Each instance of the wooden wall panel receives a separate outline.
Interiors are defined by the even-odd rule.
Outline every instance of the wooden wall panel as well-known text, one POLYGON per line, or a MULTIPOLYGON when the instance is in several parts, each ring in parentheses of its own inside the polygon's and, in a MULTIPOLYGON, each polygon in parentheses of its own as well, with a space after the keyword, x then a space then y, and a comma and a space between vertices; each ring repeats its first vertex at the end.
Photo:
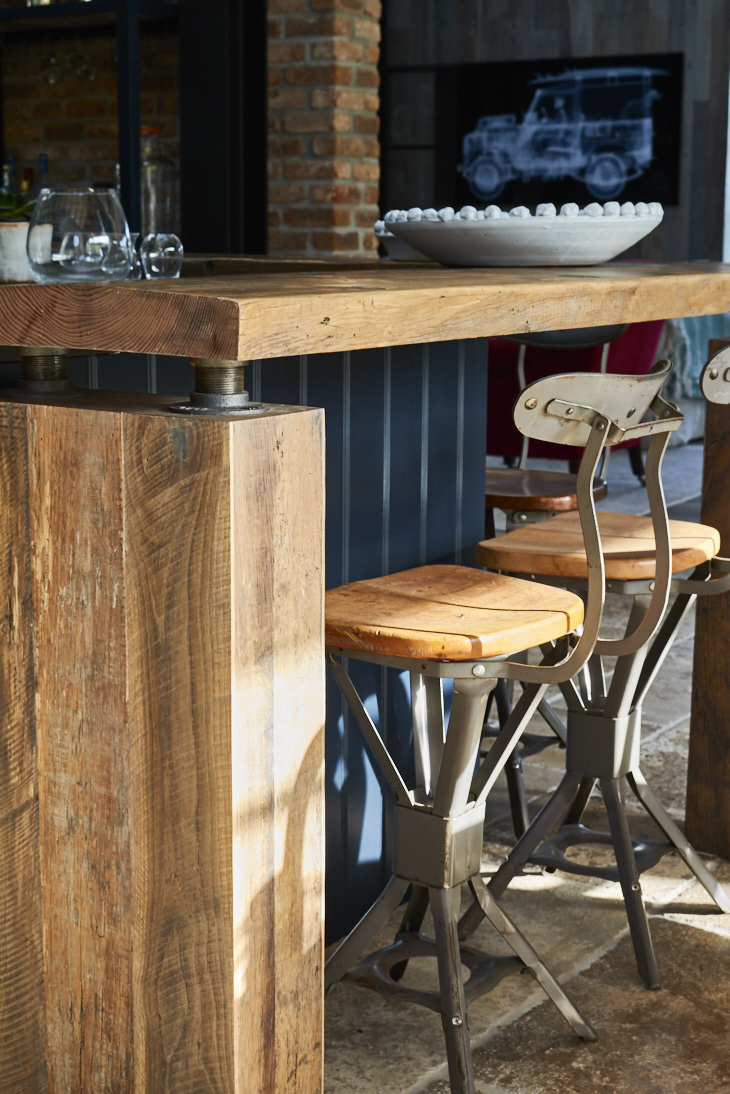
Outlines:
POLYGON ((323 1037, 323 995, 306 988, 320 983, 323 965, 324 777, 324 734, 323 589, 324 459, 321 410, 283 418, 265 418, 231 426, 233 646, 233 718, 232 722, 234 999, 236 1091, 295 1091, 299 1094, 319 1094, 323 1037))
MULTIPOLYGON (((641 257, 662 261, 721 258, 722 246, 728 113, 728 78, 730 71, 730 5, 724 0, 618 0, 455 0, 447 5, 440 0, 388 0, 384 15, 384 48, 388 65, 422 65, 579 57, 684 52, 685 60, 679 207, 666 209, 664 224, 636 249, 641 257)), ((393 95, 384 123, 386 131, 399 106, 393 95)), ((403 170, 403 154, 399 154, 399 170, 403 170)), ((414 153, 414 179, 418 170, 414 153)))
MULTIPOLYGON (((695 636, 686 818, 687 836, 699 850, 730 858, 730 712, 730 694, 728 690, 728 651, 730 647, 730 595, 698 597, 695 636)), ((730 406, 707 403, 705 425, 705 456, 703 468, 702 521, 718 529, 721 539, 721 554, 726 557, 730 552, 730 508, 727 485, 730 472, 730 406)), ((725 340, 710 340, 709 357, 729 345, 725 340)))
POLYGON ((127 751, 120 739, 127 724, 124 545, 121 477, 122 449, 119 417, 38 405, 29 415, 30 535, 32 546, 33 622, 39 778, 41 879, 44 935, 46 1031, 50 1091, 112 1089, 134 1069, 131 974, 130 782, 127 751))
POLYGON ((0 523, 0 925, 0 1086, 5 1094, 46 1094, 45 1021, 38 786, 38 749, 34 694, 34 658, 32 616, 32 588, 28 500, 27 417, 25 408, 0 404, 0 496, 3 508, 0 523))
POLYGON ((130 712, 130 757, 135 793, 133 812, 135 1070, 140 1091, 161 1090, 184 1094, 225 1094, 233 1091, 233 1006, 231 818, 231 758, 230 457, 226 424, 129 414, 124 417, 124 486, 130 712))

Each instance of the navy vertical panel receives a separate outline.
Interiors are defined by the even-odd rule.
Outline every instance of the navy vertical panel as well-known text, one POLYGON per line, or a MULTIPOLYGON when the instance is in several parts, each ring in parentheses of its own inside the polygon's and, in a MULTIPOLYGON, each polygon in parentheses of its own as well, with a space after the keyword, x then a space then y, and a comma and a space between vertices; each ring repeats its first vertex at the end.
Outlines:
MULTIPOLYGON (((356 849, 349 851, 354 838, 348 834, 348 798, 364 800, 364 795, 350 790, 355 786, 362 787, 364 758, 362 748, 350 757, 348 746, 352 738, 352 722, 343 699, 330 673, 327 673, 327 718, 325 730, 326 842, 326 912, 328 937, 334 939, 346 933, 363 904, 367 905, 369 885, 359 886, 350 876, 352 863, 357 861, 356 849)), ((344 565, 345 541, 342 515, 347 506, 347 496, 344 492, 345 453, 349 445, 349 365, 342 354, 316 354, 306 358, 306 395, 308 405, 323 407, 325 411, 326 469, 325 587, 339 586, 345 580, 344 565)), ((262 361, 261 372, 265 374, 268 363, 262 361)))
POLYGON ((385 404, 386 394, 384 386, 385 366, 385 350, 369 350, 352 354, 350 365, 350 493, 349 532, 349 580, 357 580, 382 574, 383 532, 383 485, 385 404))
POLYGON ((422 462, 424 377, 424 346, 419 346, 392 347, 390 354, 390 516, 387 547, 387 571, 394 572, 420 563, 420 549, 422 462))
MULTIPOLYGON (((462 479, 460 485, 460 515, 458 524, 461 537, 461 561, 466 565, 473 565, 473 548, 484 536, 484 506, 486 443, 487 367, 487 339, 480 339, 461 342, 464 359, 464 399, 462 479)), ((505 408, 505 413, 511 414, 512 408, 505 408)))
POLYGON ((463 450, 460 444, 460 420, 463 414, 463 385, 459 381, 464 368, 462 343, 439 343, 428 348, 430 362, 429 373, 429 440, 426 456, 427 460, 428 486, 424 531, 425 535, 424 554, 429 561, 457 562, 457 483, 463 459, 463 450))
MULTIPOLYGON (((385 350, 359 351, 349 356, 349 507, 347 543, 349 553, 348 580, 357 580, 383 574, 384 497, 388 493, 383 469, 388 469, 386 437, 388 394, 385 381, 390 379, 385 350)), ((351 852, 348 857, 347 888, 362 895, 358 902, 355 917, 366 908, 385 882, 388 866, 383 854, 392 808, 391 795, 384 792, 377 768, 363 743, 358 726, 349 717, 346 750, 349 777, 346 802, 345 829, 350 838, 351 852)), ((387 738, 386 710, 387 676, 378 666, 350 660, 349 668, 352 678, 380 732, 387 738)))
MULTIPOLYGON (((299 357, 282 357, 263 361, 261 365, 261 387, 259 397, 260 401, 271 403, 280 403, 294 405, 299 405, 299 357)), ((249 384, 248 375, 245 382, 249 384)))
MULTIPOLYGON (((325 412, 326 458, 326 499, 327 509, 325 535, 325 587, 334 587, 348 580, 343 563, 344 554, 342 513, 348 499, 344 492, 344 469, 349 429, 349 413, 345 413, 349 402, 349 370, 342 354, 319 354, 307 356, 307 405, 323 407, 325 412)), ((266 371, 268 362, 262 362, 262 374, 266 371)))

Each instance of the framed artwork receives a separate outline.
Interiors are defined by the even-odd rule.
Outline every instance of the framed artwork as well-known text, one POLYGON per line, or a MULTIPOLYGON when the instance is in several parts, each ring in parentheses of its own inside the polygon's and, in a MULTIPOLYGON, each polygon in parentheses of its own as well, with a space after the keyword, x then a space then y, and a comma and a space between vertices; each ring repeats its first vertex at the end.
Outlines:
POLYGON ((383 146, 384 194, 389 207, 499 204, 506 208, 543 202, 638 201, 658 201, 667 206, 678 205, 683 71, 682 53, 547 61, 508 62, 394 69, 386 71, 387 120, 383 146))

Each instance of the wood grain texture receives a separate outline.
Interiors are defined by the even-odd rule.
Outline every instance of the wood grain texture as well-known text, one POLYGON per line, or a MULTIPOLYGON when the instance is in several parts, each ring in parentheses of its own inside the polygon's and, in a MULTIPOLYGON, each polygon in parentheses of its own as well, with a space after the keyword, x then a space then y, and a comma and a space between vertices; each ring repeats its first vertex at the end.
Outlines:
MULTIPOLYGON (((521 527, 498 537, 480 542, 475 549, 475 560, 479 565, 510 572, 551 576, 586 577, 587 569, 579 513, 567 512, 543 521, 521 527)), ((601 511, 598 515, 607 580, 652 579, 655 575, 655 543, 651 518, 601 511)), ((670 520, 669 524, 672 547, 672 573, 679 573, 711 558, 718 552, 720 540, 714 528, 689 522, 670 520)))
POLYGON ((223 1094, 233 1090, 230 734, 231 730, 230 487, 229 449, 226 424, 130 415, 124 417, 124 476, 128 594, 127 610, 130 708, 130 758, 135 788, 134 819, 134 1035, 136 1080, 140 1090, 196 1094, 223 1094))
POLYGON ((432 565, 353 583, 328 591, 325 598, 325 635, 328 646, 393 656, 460 661, 504 655, 562 637, 583 621, 583 602, 571 592, 497 574, 488 574, 472 568, 443 565, 432 565))
MULTIPOLYGON (((686 829, 688 837, 699 850, 730 858, 730 729, 730 596, 698 598, 696 617, 686 812, 686 829)), ((730 474, 730 407, 707 402, 705 422, 705 455, 703 468, 702 519, 718 528, 721 539, 721 554, 727 555, 730 545, 730 506, 727 485, 730 474)), ((712 340, 709 347, 709 357, 730 343, 723 340, 712 340)))
POLYGON ((100 1089, 122 1094, 314 1094, 321 1089, 323 865, 322 414, 293 408, 259 418, 199 421, 163 413, 156 398, 129 396, 94 394, 88 406, 0 404, 0 485, 3 489, 2 584, 0 831, 3 918, 0 933, 0 1075, 3 1094, 93 1094, 100 1089))
POLYGON ((128 722, 124 619, 125 597, 120 424, 118 416, 37 406, 29 416, 30 517, 33 575, 33 621, 39 774, 41 873, 45 969, 46 1035, 50 1091, 112 1089, 133 1068, 131 974, 129 775, 126 749, 120 746, 119 733, 128 722))
POLYGON ((3 501, 0 528, 0 925, 0 1084, 4 1094, 47 1094, 46 1062, 38 778, 38 751, 34 696, 34 657, 32 619, 32 587, 28 498, 29 488, 27 440, 28 421, 25 407, 0 406, 0 497, 3 501))
POLYGON ((242 360, 440 341, 718 313, 730 309, 730 266, 715 264, 638 265, 634 264, 565 268, 494 269, 400 268, 383 264, 369 270, 251 274, 160 282, 132 282, 87 286, 22 284, 0 286, 0 329, 7 345, 63 345, 71 348, 198 356, 242 360))
POLYGON ((324 671, 323 648, 324 528, 322 411, 287 419, 271 417, 231 426, 233 645, 233 725, 232 730, 234 995, 236 1091, 295 1091, 299 1094, 317 1094, 322 1086, 323 994, 318 989, 323 966, 324 894, 324 671))
MULTIPOLYGON (((508 510, 542 511, 551 512, 570 511, 578 508, 576 489, 576 476, 566 472, 511 468, 487 468, 485 475, 485 505, 489 508, 499 507, 508 510)), ((607 494, 607 483, 603 480, 594 478, 593 495, 595 501, 602 500, 607 494)))

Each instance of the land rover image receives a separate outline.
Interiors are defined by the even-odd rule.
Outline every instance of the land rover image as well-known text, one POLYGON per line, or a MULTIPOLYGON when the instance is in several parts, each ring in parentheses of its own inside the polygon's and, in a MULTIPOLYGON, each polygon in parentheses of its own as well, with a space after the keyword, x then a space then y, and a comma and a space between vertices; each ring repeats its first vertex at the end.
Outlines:
POLYGON ((652 85, 653 77, 665 74, 662 70, 644 67, 607 67, 567 71, 560 75, 540 76, 530 82, 537 87, 531 103, 520 124, 514 114, 481 116, 475 129, 464 137, 459 169, 476 198, 485 201, 496 199, 510 180, 519 178, 525 181, 537 177, 548 180, 570 177, 582 181, 595 199, 608 200, 619 196, 628 181, 641 175, 652 161, 653 133, 652 102, 661 96, 652 85))

